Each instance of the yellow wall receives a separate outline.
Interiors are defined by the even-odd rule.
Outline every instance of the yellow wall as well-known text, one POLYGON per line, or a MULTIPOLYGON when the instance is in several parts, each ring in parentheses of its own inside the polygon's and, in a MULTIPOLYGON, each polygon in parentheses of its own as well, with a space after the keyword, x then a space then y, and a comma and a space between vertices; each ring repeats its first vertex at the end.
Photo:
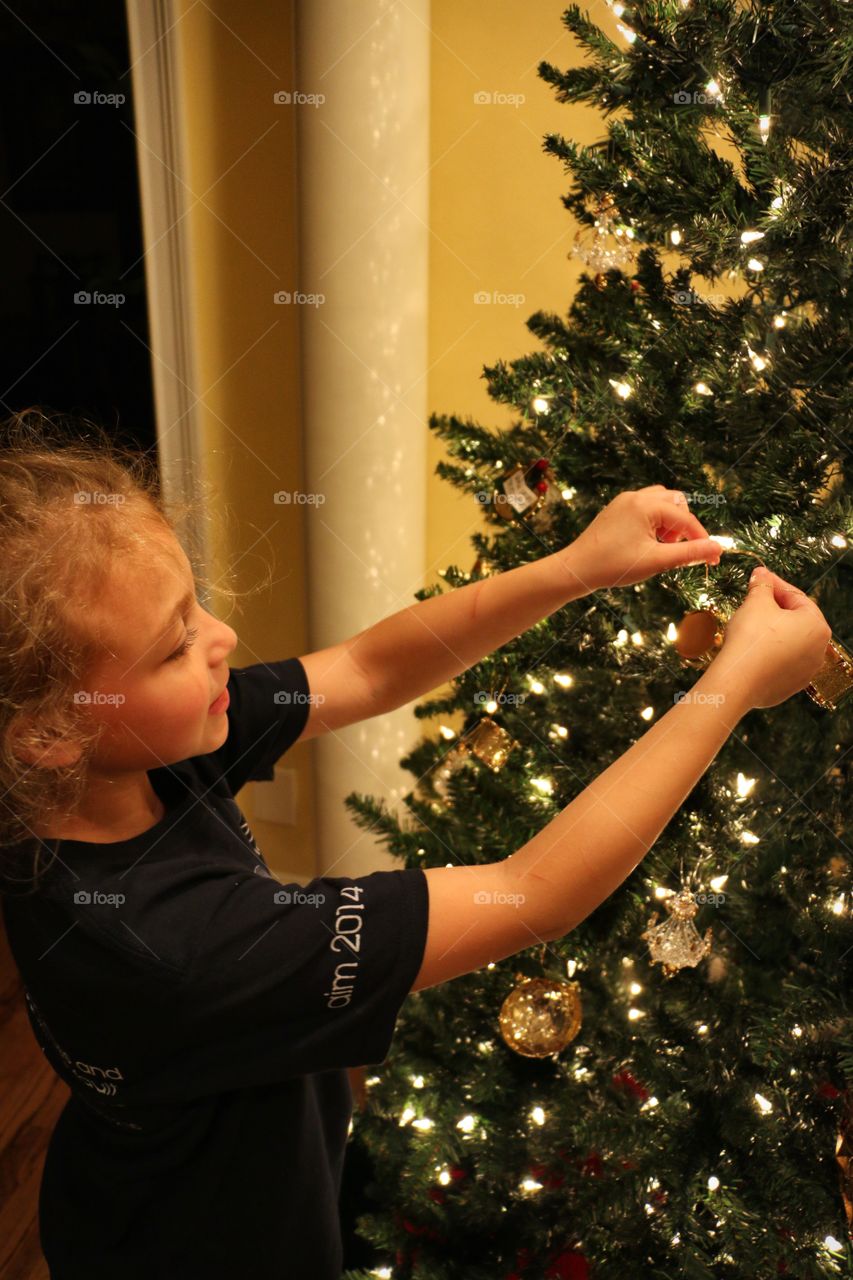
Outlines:
MULTIPOLYGON (((543 58, 564 70, 582 60, 574 39, 559 20, 565 6, 557 1, 532 4, 519 0, 432 0, 430 262, 428 405, 431 412, 467 417, 492 430, 508 428, 521 415, 489 398, 482 367, 542 350, 539 340, 526 327, 525 319, 539 309, 566 314, 583 265, 570 253, 578 226, 559 199, 571 184, 559 160, 542 152, 542 138, 553 131, 587 144, 603 136, 602 117, 591 108, 561 104, 535 70, 543 58), (525 296, 521 305, 474 303, 477 291, 525 296), (521 104, 474 102, 475 93, 523 95, 521 104)), ((439 459, 452 460, 444 443, 431 431, 428 452, 426 585, 439 581, 438 570, 452 563, 469 572, 477 556, 469 540, 473 531, 489 529, 477 502, 434 474, 439 459)), ((595 17, 615 39, 615 20, 603 4, 595 6, 595 17)), ((440 720, 460 729, 462 714, 440 720)))
MULTIPOLYGON (((188 124, 190 186, 203 199, 189 213, 194 275, 194 319, 200 357, 198 374, 206 457, 230 525, 215 547, 214 565, 236 564, 235 588, 247 589, 259 583, 270 564, 273 587, 248 597, 229 615, 227 602, 213 603, 239 634, 241 643, 229 660, 234 667, 306 653, 305 508, 273 504, 274 491, 302 489, 298 309, 273 303, 274 291, 298 288, 295 123, 293 112, 273 103, 274 91, 294 88, 293 2, 236 4, 235 0, 182 0, 181 43, 188 124)), ((312 743, 294 746, 286 762, 298 775, 298 822, 293 828, 252 821, 251 784, 239 798, 273 870, 314 875, 312 743)))
MULTIPOLYGON (((274 588, 249 598, 230 619, 242 640, 231 661, 235 666, 305 653, 305 507, 272 505, 273 491, 302 485, 297 309, 272 304, 273 291, 298 287, 294 113, 273 104, 274 90, 294 87, 293 0, 278 4, 182 0, 181 41, 187 97, 190 185, 203 199, 189 215, 195 274, 194 291, 206 453, 234 527, 216 549, 216 563, 237 563, 239 588, 259 581, 266 561, 273 561, 274 588)), ((579 271, 568 257, 576 227, 559 200, 569 181, 558 161, 540 150, 544 133, 557 130, 586 142, 602 135, 597 112, 560 104, 535 71, 543 57, 565 68, 578 56, 560 18, 562 4, 517 0, 433 0, 431 19, 431 151, 428 410, 472 416, 485 425, 506 427, 513 415, 487 398, 481 366, 538 349, 524 319, 539 307, 565 313, 579 271), (484 290, 526 295, 521 306, 475 304, 474 293, 484 290), (521 106, 474 103, 478 91, 524 94, 521 106)), ((469 570, 475 558, 468 539, 480 520, 476 503, 433 475, 445 446, 431 435, 429 446, 427 558, 423 585, 436 581, 437 570, 452 562, 469 570)), ((293 829, 252 821, 251 786, 240 799, 273 868, 314 875, 311 742, 293 748, 286 763, 298 772, 299 822, 293 829)))

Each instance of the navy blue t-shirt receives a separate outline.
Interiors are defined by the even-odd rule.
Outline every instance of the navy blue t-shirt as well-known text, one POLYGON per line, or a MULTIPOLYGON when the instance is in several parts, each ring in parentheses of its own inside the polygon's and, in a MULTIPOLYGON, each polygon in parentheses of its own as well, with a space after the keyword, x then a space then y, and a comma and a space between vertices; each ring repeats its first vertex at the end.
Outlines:
POLYGON ((361 877, 321 876, 302 886, 274 879, 233 796, 247 781, 271 779, 274 764, 300 735, 308 716, 308 681, 298 658, 231 670, 228 739, 217 751, 148 772, 167 812, 157 824, 133 839, 104 844, 63 840, 36 893, 2 889, 9 944, 23 980, 31 1026, 50 1063, 72 1091, 49 1142, 39 1200, 41 1244, 55 1280, 230 1280, 243 1273, 257 1280, 339 1280, 342 1264, 338 1196, 352 1102, 346 1067, 381 1063, 388 1053, 397 1015, 423 960, 428 920, 428 887, 421 869, 382 870, 361 877))

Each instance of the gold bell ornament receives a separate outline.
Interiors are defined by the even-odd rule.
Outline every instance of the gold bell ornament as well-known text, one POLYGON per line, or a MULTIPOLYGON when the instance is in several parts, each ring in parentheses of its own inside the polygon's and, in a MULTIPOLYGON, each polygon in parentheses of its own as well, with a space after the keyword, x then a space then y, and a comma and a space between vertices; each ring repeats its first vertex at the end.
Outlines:
POLYGON ((713 930, 709 926, 703 938, 698 932, 693 922, 698 910, 694 894, 690 889, 684 888, 663 901, 670 918, 658 925, 656 912, 648 922, 648 927, 641 936, 648 944, 652 962, 661 964, 666 977, 670 978, 684 967, 694 967, 704 958, 710 954, 713 930))

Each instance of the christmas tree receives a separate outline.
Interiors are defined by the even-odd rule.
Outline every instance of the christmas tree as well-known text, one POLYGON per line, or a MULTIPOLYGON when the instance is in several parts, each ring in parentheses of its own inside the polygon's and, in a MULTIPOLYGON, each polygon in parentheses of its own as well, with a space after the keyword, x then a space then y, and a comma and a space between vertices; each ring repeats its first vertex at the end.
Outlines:
MULTIPOLYGON (((564 204, 582 226, 574 249, 586 266, 566 318, 538 311, 526 321, 542 350, 484 370, 490 396, 516 414, 505 432, 442 414, 429 419, 451 454, 439 474, 482 505, 487 529, 472 538, 477 563, 444 570, 448 590, 569 544, 618 491, 660 483, 684 490, 702 522, 729 548, 719 567, 677 569, 631 587, 598 591, 561 609, 453 680, 451 693, 416 706, 418 718, 439 718, 402 764, 417 780, 399 816, 367 795, 348 796, 350 812, 409 867, 492 862, 519 849, 687 691, 760 561, 816 599, 838 641, 850 643, 853 513, 848 485, 851 430, 851 209, 853 205, 852 24, 847 0, 755 5, 726 0, 644 0, 612 6, 621 23, 616 43, 575 6, 561 17, 589 58, 568 72, 543 61, 537 70, 562 103, 598 106, 607 136, 590 148, 549 133, 543 146, 572 176, 564 204), (711 624, 697 642, 688 623, 711 624)), ((624 1276, 714 1280, 853 1275, 853 910, 848 816, 853 710, 842 681, 816 700, 805 692, 743 719, 656 843, 622 887, 565 937, 407 998, 388 1059, 369 1074, 366 1108, 355 1116, 355 1136, 372 1156, 375 1209, 360 1225, 383 1259, 376 1270, 346 1274, 434 1280, 624 1280, 624 1276)))

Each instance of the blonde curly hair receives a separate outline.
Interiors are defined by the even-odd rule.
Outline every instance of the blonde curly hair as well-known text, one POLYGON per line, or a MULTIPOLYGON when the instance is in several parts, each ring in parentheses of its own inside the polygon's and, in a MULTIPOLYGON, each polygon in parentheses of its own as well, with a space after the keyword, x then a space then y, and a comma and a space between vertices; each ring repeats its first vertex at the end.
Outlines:
MULTIPOLYGON (((41 851, 51 848, 32 829, 75 813, 85 792, 88 767, 103 728, 89 722, 86 706, 73 698, 103 652, 97 638, 85 630, 86 607, 103 591, 117 555, 144 548, 154 529, 168 529, 176 538, 186 517, 200 510, 207 497, 173 503, 163 500, 157 468, 148 456, 118 445, 100 426, 85 419, 46 413, 38 405, 15 413, 0 424, 0 714, 0 892, 21 881, 20 871, 27 862, 37 889, 41 851), (31 764, 32 754, 59 740, 82 748, 74 763, 50 768, 31 764)), ((214 589, 233 600, 239 593, 217 578, 214 589)), ((208 591, 214 584, 196 572, 196 586, 208 591)))

